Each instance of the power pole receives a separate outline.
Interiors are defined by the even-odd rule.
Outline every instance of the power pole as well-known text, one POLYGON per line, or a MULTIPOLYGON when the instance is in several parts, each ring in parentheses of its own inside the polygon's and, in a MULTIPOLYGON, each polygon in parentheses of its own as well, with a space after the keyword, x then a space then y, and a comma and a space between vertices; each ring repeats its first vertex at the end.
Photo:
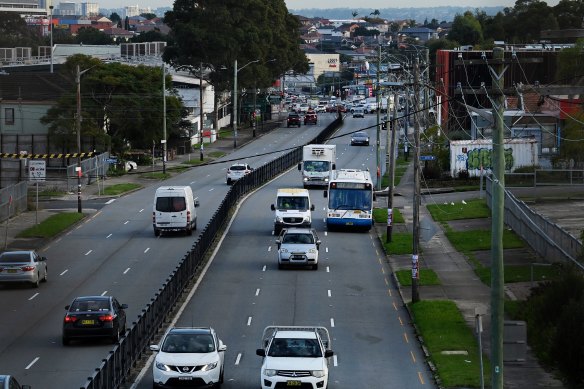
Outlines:
POLYGON ((76 125, 77 139, 77 165, 76 169, 77 179, 77 193, 78 213, 82 213, 81 185, 81 178, 82 174, 81 165, 81 123, 82 119, 81 114, 81 102, 80 81, 81 75, 90 69, 88 69, 81 72, 78 64, 76 70, 76 85, 77 89, 76 93, 77 109, 76 125))
POLYGON ((162 84, 163 106, 163 137, 162 141, 163 149, 163 174, 167 173, 166 172, 167 149, 167 145, 166 141, 167 136, 166 131, 166 94, 165 90, 166 86, 165 81, 165 66, 163 61, 161 66, 162 70, 162 84))
POLYGON ((493 168, 492 203, 491 276, 491 379, 492 389, 503 389, 503 341, 504 319, 504 276, 503 253, 504 203, 505 174, 504 163, 504 124, 503 120, 505 97, 503 92, 504 86, 504 52, 502 48, 497 47, 493 49, 494 64, 491 69, 492 80, 496 95, 493 110, 494 129, 493 134, 493 168))
MULTIPOLYGON (((387 163, 387 170, 389 173, 388 200, 388 214, 386 236, 386 242, 392 242, 393 211, 394 182, 395 180, 395 153, 396 131, 398 125, 397 118, 397 106, 398 94, 394 92, 393 116, 389 122, 390 126, 391 136, 387 135, 389 155, 387 163)), ((387 113, 389 119, 390 96, 388 96, 387 113)))
POLYGON ((420 302, 419 289, 419 234, 420 228, 419 224, 420 190, 420 130, 418 108, 419 88, 419 59, 417 56, 414 67, 414 108, 413 112, 414 116, 414 136, 415 140, 414 149, 414 196, 413 219, 413 237, 412 270, 412 303, 420 302))
POLYGON ((376 94, 377 113, 376 132, 376 145, 377 179, 377 190, 381 190, 381 178, 382 176, 381 172, 380 159, 380 118, 379 114, 380 96, 380 77, 381 55, 381 46, 379 46, 379 52, 378 57, 376 79, 377 77, 376 94))
POLYGON ((200 94, 199 98, 200 102, 200 132, 199 136, 200 140, 200 161, 204 161, 204 149, 203 132, 204 106, 204 102, 203 97, 204 99, 203 84, 203 64, 201 61, 200 66, 200 94))

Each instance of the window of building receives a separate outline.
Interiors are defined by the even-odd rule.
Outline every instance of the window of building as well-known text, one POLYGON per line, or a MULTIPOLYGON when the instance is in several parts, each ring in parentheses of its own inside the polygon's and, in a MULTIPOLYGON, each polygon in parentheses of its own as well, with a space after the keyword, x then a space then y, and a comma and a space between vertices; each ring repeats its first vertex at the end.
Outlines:
POLYGON ((13 125, 14 123, 14 108, 5 108, 5 124, 8 125, 13 125))

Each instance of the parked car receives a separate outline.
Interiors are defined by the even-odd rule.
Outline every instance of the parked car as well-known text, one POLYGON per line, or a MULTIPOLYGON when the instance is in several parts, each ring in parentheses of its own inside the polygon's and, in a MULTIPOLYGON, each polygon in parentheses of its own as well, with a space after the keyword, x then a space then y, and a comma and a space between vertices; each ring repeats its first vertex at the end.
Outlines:
POLYGON ((253 171, 253 168, 249 165, 245 163, 236 163, 231 166, 227 169, 226 178, 227 185, 229 185, 253 171))
POLYGON ((40 256, 35 250, 26 250, 22 251, 7 251, 0 254, 0 283, 28 283, 37 288, 39 287, 41 281, 46 283, 48 270, 46 257, 40 256))
POLYGON ((318 269, 318 253, 321 242, 318 238, 315 229, 303 228, 289 228, 282 231, 276 243, 278 248, 278 268, 281 269, 286 265, 297 266, 309 266, 314 270, 318 269))
POLYGON ((370 141, 369 142, 369 137, 367 133, 360 131, 352 134, 351 139, 351 146, 356 145, 363 145, 368 146, 370 141))
POLYGON ((120 304, 113 296, 85 296, 81 297, 76 297, 71 304, 66 306, 66 314, 63 321, 62 341, 63 345, 68 345, 72 339, 95 338, 109 338, 115 343, 119 341, 120 337, 126 332, 126 314, 127 304, 120 304))
POLYGON ((224 379, 224 355, 227 347, 217 336, 213 328, 207 327, 196 327, 192 328, 173 328, 166 333, 159 345, 151 345, 150 350, 157 352, 153 366, 153 388, 192 387, 219 388, 224 379))
POLYGON ((316 125, 317 123, 317 114, 313 112, 308 112, 304 117, 304 123, 305 125, 309 124, 313 124, 316 125))
POLYGON ((294 112, 290 112, 287 119, 287 127, 293 126, 297 126, 300 127, 301 125, 301 118, 299 114, 294 112))
POLYGON ((0 375, 0 389, 31 389, 31 386, 27 385, 20 385, 18 381, 13 377, 15 376, 7 375, 0 375))

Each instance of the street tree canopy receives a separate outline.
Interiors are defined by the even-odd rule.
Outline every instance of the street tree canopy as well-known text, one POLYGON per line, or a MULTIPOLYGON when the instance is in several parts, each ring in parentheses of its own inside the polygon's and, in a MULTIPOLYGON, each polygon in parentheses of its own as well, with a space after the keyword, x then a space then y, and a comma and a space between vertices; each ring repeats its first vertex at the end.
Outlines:
MULTIPOLYGON (((111 143, 112 151, 120 153, 128 149, 150 149, 153 144, 160 144, 163 134, 162 74, 160 67, 132 66, 116 63, 103 63, 97 59, 82 55, 76 55, 69 58, 62 70, 69 77, 75 79, 78 64, 81 72, 88 70, 80 77, 82 108, 81 135, 107 139, 104 143, 111 143)), ((76 90, 62 97, 41 120, 45 124, 49 125, 49 133, 70 144, 75 144, 76 134, 76 90)), ((181 136, 186 114, 180 99, 167 89, 166 102, 167 138, 181 136)), ((171 77, 167 75, 166 84, 168 89, 171 85, 171 77)))
POLYGON ((239 69, 253 61, 259 61, 247 66, 238 73, 238 85, 243 88, 269 86, 282 74, 289 70, 304 73, 309 70, 307 58, 298 46, 300 24, 297 18, 288 13, 284 0, 200 0, 194 2, 190 0, 176 0, 172 11, 166 12, 165 23, 172 29, 171 36, 175 45, 167 47, 164 53, 164 60, 174 66, 196 70, 192 72, 199 75, 202 67, 210 72, 206 77, 216 88, 224 90, 228 88, 234 73, 233 65, 237 59, 239 69))

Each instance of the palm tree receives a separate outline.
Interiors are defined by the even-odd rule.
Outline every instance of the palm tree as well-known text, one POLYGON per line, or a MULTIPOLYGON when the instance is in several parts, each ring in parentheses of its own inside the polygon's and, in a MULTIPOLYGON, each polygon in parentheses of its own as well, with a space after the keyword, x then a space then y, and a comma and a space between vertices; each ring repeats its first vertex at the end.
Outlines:
POLYGON ((369 14, 372 15, 377 18, 378 16, 379 18, 380 12, 378 9, 376 9, 371 13, 369 14))
POLYGON ((353 11, 352 14, 353 18, 356 18, 358 14, 358 12, 357 11, 353 11))

